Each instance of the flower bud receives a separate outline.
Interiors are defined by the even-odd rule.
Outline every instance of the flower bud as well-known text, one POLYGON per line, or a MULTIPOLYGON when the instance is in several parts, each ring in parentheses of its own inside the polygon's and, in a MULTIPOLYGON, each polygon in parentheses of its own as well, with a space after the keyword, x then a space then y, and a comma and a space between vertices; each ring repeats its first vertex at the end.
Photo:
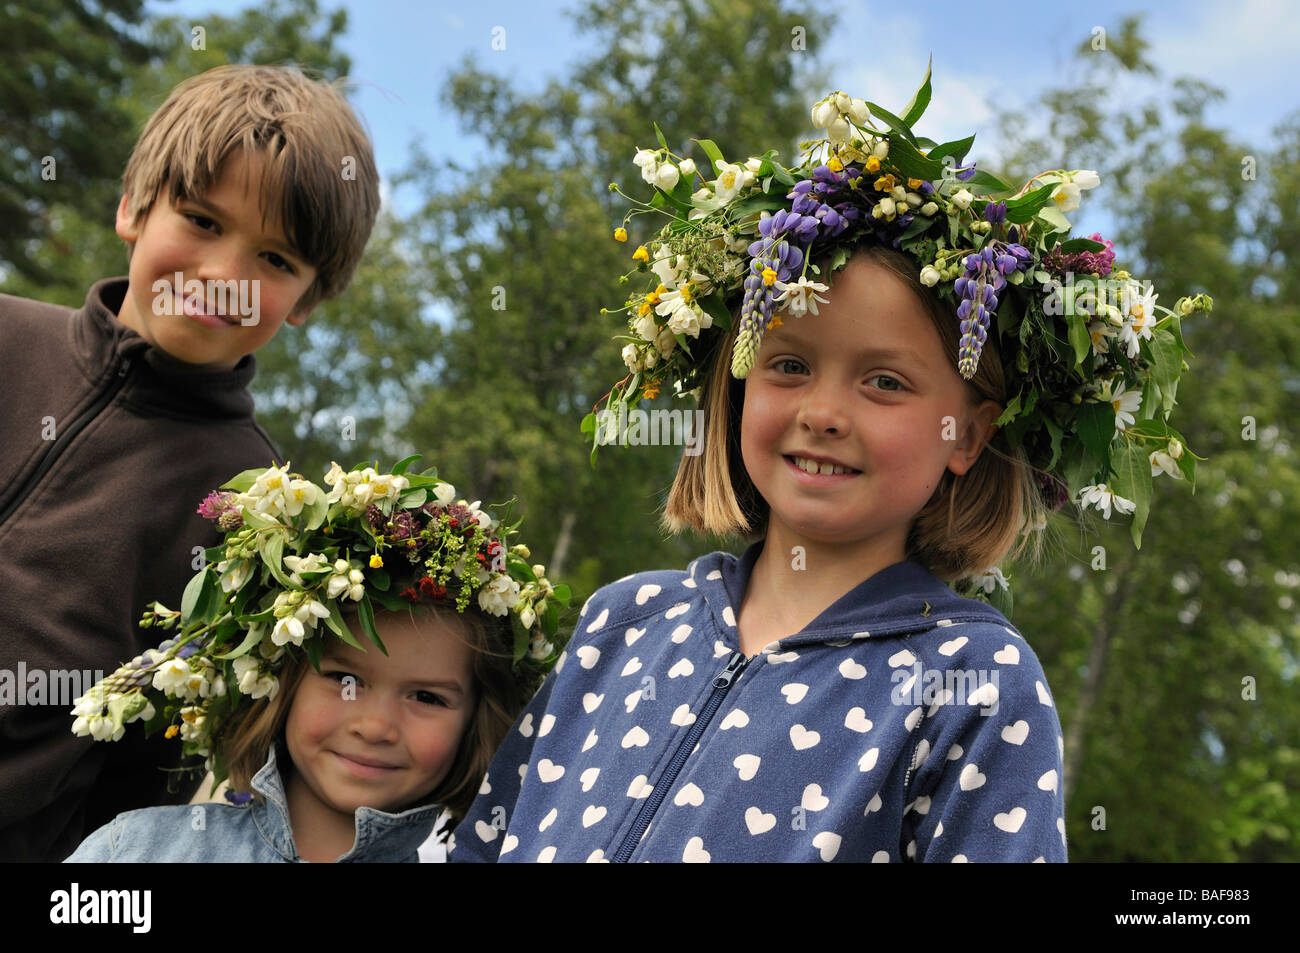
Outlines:
POLYGON ((835 105, 827 99, 813 107, 812 114, 813 125, 817 128, 826 129, 837 117, 837 110, 835 105))
POLYGON ((1181 458, 1183 454, 1183 448, 1181 442, 1176 439, 1171 439, 1168 444, 1167 452, 1169 456, 1176 460, 1181 458))
POLYGON ((834 99, 835 105, 840 113, 847 113, 852 105, 852 101, 850 97, 841 91, 835 94, 834 99))
POLYGON ((661 189, 665 191, 670 191, 675 187, 679 180, 679 172, 678 168, 670 163, 665 163, 659 167, 656 173, 656 180, 655 184, 661 189))
POLYGON ((869 121, 870 115, 870 111, 863 99, 853 98, 847 111, 853 123, 860 126, 864 125, 869 121))
POLYGON ((939 281, 941 276, 939 270, 932 266, 926 266, 921 271, 920 276, 920 280, 922 284, 928 287, 934 287, 939 281))
POLYGON ((841 117, 837 117, 828 127, 828 136, 832 143, 836 145, 842 145, 848 142, 850 134, 850 128, 848 122, 841 117))
POLYGON ((880 210, 882 216, 891 217, 896 213, 895 203, 892 198, 887 197, 882 199, 877 206, 880 210))
POLYGON ((689 177, 694 175, 696 171, 694 160, 687 158, 681 161, 679 165, 679 170, 681 174, 689 177))
POLYGON ((955 206, 962 210, 968 209, 974 196, 969 191, 963 188, 952 194, 949 198, 955 206))
POLYGON ((1100 183, 1100 179, 1097 172, 1090 170, 1081 170, 1073 172, 1072 181, 1081 189, 1085 190, 1097 187, 1100 183))
POLYGON ((881 160, 887 158, 889 150, 889 144, 887 140, 882 139, 875 144, 872 150, 872 155, 881 160))
POLYGON ((920 214, 929 217, 933 216, 938 212, 938 207, 936 203, 930 200, 922 205, 919 210, 920 214))

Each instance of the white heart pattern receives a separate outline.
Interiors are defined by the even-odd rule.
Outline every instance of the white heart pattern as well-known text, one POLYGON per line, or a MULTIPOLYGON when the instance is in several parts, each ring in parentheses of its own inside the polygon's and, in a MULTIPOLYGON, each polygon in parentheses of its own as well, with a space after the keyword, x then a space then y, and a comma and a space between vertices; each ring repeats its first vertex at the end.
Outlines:
POLYGON ((849 729, 860 733, 864 733, 872 729, 873 724, 866 716, 865 710, 860 707, 854 707, 847 713, 844 724, 849 729))
POLYGON ((558 809, 552 808, 545 816, 539 824, 538 832, 545 832, 554 822, 558 816, 558 809))
POLYGON ((670 641, 676 644, 682 644, 689 636, 693 630, 689 624, 682 623, 674 630, 670 637, 670 641))
POLYGON ((728 730, 734 727, 744 727, 748 725, 749 719, 747 715, 743 710, 737 709, 733 709, 724 719, 720 726, 720 730, 728 730))
POLYGON ((824 830, 815 836, 812 843, 819 851, 822 862, 829 862, 833 860, 839 851, 842 839, 840 834, 824 830))
POLYGON ((688 658, 682 658, 669 669, 668 674, 669 678, 685 677, 694 673, 694 666, 688 658))
POLYGON ((544 737, 551 731, 554 726, 556 719, 553 714, 549 714, 544 715, 539 725, 538 734, 539 738, 544 737))
POLYGON ((1020 659, 1020 653, 1016 646, 1012 644, 1006 644, 1003 649, 993 655, 993 660, 999 664, 1011 665, 1018 664, 1020 659))
POLYGON ((690 603, 683 602, 674 605, 665 612, 665 619, 670 620, 679 616, 690 610, 690 603))
POLYGON ((745 813, 745 823, 751 835, 757 836, 771 830, 776 824, 775 814, 765 813, 755 806, 750 806, 745 813))
POLYGON ((475 822, 475 832, 484 843, 489 843, 497 837, 499 829, 480 820, 475 822))
MULTIPOLYGON (((589 645, 585 645, 576 650, 576 654, 579 659, 582 668, 589 670, 596 665, 601 655, 600 650, 593 646, 589 645)), ((606 612, 602 612, 602 619, 607 613, 607 609, 606 612)))
POLYGON ((754 777, 760 765, 761 760, 758 756, 751 754, 742 754, 736 758, 733 762, 734 767, 738 770, 738 775, 741 781, 749 781, 754 777))
POLYGON ((604 818, 607 812, 604 806, 589 805, 584 811, 582 821, 584 828, 589 828, 604 818))
POLYGON ((1042 775, 1038 780, 1037 785, 1040 790, 1047 791, 1056 792, 1058 778, 1056 770, 1052 769, 1042 775))
POLYGON ((946 642, 941 645, 938 650, 941 655, 947 656, 951 656, 963 647, 969 641, 967 637, 963 636, 946 642))
POLYGON ((683 806, 688 805, 698 807, 703 803, 704 797, 703 793, 699 787, 693 783, 689 783, 678 791, 674 798, 674 804, 678 806, 683 806))
POLYGON ((636 799, 640 799, 649 795, 654 788, 649 784, 646 776, 642 774, 633 779, 627 791, 627 796, 636 799))
POLYGON ((638 747, 643 747, 647 745, 649 740, 649 736, 645 730, 639 726, 635 726, 624 735, 621 743, 623 748, 638 747))
POLYGON ((994 816, 994 825, 1007 833, 1017 833, 1022 827, 1027 816, 1027 811, 1023 807, 1017 806, 1007 813, 999 813, 994 816))
POLYGON ((630 647, 646 633, 647 629, 638 629, 633 627, 626 630, 625 635, 626 646, 630 647))
POLYGON ((521 735, 526 738, 531 737, 534 731, 533 722, 533 716, 531 712, 526 714, 520 723, 518 730, 521 735))
POLYGON ((866 668, 858 663, 853 658, 848 658, 843 661, 838 668, 839 672, 845 679, 856 680, 863 678, 867 673, 866 668))
POLYGON ((595 745, 597 743, 598 739, 594 729, 592 729, 585 740, 581 750, 585 752, 595 745))
POLYGON ((619 676, 625 677, 641 670, 642 664, 638 657, 632 657, 625 665, 619 676))
POLYGON ((1010 725, 1004 727, 1001 732, 1001 738, 1008 743, 1019 746, 1025 741, 1029 733, 1029 726, 1027 721, 1021 719, 1010 725))
POLYGON ((789 731, 790 738, 795 750, 805 750, 816 746, 820 741, 820 733, 806 728, 801 724, 794 724, 789 731))
POLYGON ((712 857, 704 847, 702 839, 697 836, 691 838, 687 843, 682 856, 683 862, 692 863, 709 863, 712 857))
POLYGON ((637 592, 635 597, 635 601, 638 606, 645 605, 649 599, 659 594, 661 590, 660 586, 656 584, 645 584, 640 587, 637 592))
POLYGON ((978 766, 972 762, 964 766, 959 776, 959 787, 964 791, 974 790, 984 785, 987 779, 985 775, 979 772, 978 766))
POLYGON ((586 630, 588 634, 592 633, 603 627, 608 619, 609 613, 608 607, 605 607, 599 614, 593 622, 589 624, 586 630))
POLYGON ((878 759, 879 751, 879 747, 874 747, 869 750, 859 759, 858 764, 860 772, 869 772, 875 767, 878 759))
POLYGON ((581 785, 584 793, 589 791, 599 776, 600 768, 596 767, 592 767, 584 771, 580 776, 581 785))
POLYGON ((695 714, 690 711, 688 704, 683 703, 675 710, 671 720, 672 725, 684 727, 695 722, 696 718, 695 714))
POLYGON ((565 769, 563 766, 555 764, 549 759, 542 759, 537 766, 538 775, 542 782, 549 783, 556 781, 564 775, 565 769))
POLYGON ((597 695, 588 691, 583 697, 583 706, 585 711, 589 714, 595 711, 600 705, 605 697, 604 694, 597 695))
POLYGON ((814 812, 822 810, 830 804, 829 799, 825 797, 819 784, 813 783, 806 786, 801 797, 801 805, 803 809, 814 812))
POLYGON ((805 684, 799 683, 788 683, 780 689, 782 695, 784 695, 788 704, 796 704, 803 700, 807 693, 809 687, 805 684))

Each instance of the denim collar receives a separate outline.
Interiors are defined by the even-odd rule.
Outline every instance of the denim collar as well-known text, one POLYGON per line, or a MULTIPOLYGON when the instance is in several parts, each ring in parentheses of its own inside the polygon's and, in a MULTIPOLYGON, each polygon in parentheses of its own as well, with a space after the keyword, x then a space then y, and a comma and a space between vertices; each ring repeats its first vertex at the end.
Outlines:
MULTIPOLYGON (((418 848, 428 838, 441 811, 438 805, 423 805, 395 814, 368 807, 357 808, 355 812, 356 837, 352 849, 338 858, 339 862, 357 861, 380 862, 415 861, 418 856, 418 848)), ((294 842, 284 785, 276 761, 276 747, 272 745, 265 764, 252 779, 252 788, 263 796, 262 800, 254 799, 250 806, 257 829, 265 840, 287 861, 301 861, 294 842)))

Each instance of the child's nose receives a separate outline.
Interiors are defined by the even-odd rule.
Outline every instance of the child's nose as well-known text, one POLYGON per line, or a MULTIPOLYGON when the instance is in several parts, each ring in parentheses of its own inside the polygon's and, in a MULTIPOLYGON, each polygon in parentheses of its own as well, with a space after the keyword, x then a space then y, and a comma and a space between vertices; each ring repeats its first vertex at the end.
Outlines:
POLYGON ((391 700, 378 697, 372 692, 364 700, 360 698, 353 702, 354 708, 351 728, 358 736, 371 743, 391 742, 397 740, 397 713, 391 700))
POLYGON ((200 265, 198 276, 201 280, 221 280, 238 279, 244 266, 242 252, 235 241, 229 240, 216 242, 210 245, 200 265))
POLYGON ((850 430, 849 415, 845 412, 846 396, 842 389, 832 381, 822 378, 807 388, 802 396, 798 413, 798 425, 816 434, 822 435, 845 436, 850 430))

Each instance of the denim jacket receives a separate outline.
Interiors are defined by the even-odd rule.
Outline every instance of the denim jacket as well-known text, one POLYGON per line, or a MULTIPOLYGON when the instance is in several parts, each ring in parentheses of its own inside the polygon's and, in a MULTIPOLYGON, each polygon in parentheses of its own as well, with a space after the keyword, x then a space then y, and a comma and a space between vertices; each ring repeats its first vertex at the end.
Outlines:
MULTIPOLYGON (((257 863, 302 862, 294 842, 285 793, 273 746, 265 764, 252 779, 252 787, 264 797, 239 807, 217 803, 153 807, 123 813, 85 839, 66 862, 230 862, 257 863)), ((394 814, 362 806, 355 811, 356 839, 350 851, 338 858, 339 862, 418 862, 417 850, 432 832, 441 810, 437 805, 424 805, 394 814)))

